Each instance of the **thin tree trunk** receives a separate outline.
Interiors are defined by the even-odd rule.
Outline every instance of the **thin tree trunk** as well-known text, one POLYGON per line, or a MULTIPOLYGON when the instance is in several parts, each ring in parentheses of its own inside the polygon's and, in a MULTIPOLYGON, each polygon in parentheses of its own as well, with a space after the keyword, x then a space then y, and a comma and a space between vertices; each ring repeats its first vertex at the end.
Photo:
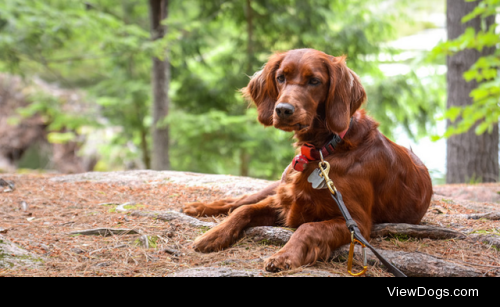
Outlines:
MULTIPOLYGON (((251 0, 246 0, 246 8, 247 30, 247 68, 246 70, 248 75, 254 74, 251 72, 252 68, 253 58, 253 10, 251 6, 251 0)), ((249 165, 251 157, 250 156, 246 149, 242 148, 240 150, 240 176, 249 176, 249 165)))
POLYGON ((147 137, 148 129, 141 129, 140 133, 141 139, 141 149, 143 153, 143 162, 146 169, 150 169, 151 167, 151 159, 149 155, 148 145, 147 141, 147 137))
POLYGON ((246 0, 247 14, 247 36, 248 34, 247 43, 247 73, 251 73, 253 58, 253 10, 251 6, 251 1, 253 0, 246 0))
MULTIPOLYGON (((152 132, 153 142, 152 146, 153 148, 151 158, 152 169, 157 170, 166 170, 170 168, 169 153, 168 155, 169 145, 169 128, 165 125, 157 125, 168 115, 169 101, 168 95, 170 78, 170 68, 169 61, 167 57, 167 53, 165 50, 165 59, 153 58, 152 78, 153 88, 153 104, 152 111, 153 119, 152 132)), ((149 0, 150 8, 151 30, 151 36, 153 40, 163 39, 168 29, 160 23, 168 17, 168 0, 149 0)))
MULTIPOLYGON (((473 181, 490 182, 499 181, 499 163, 498 158, 499 132, 497 124, 491 133, 487 132, 481 135, 475 135, 475 125, 466 133, 450 137, 447 141, 447 183, 465 183, 473 181)), ((495 48, 486 48, 481 52, 470 49, 465 50, 447 58, 448 73, 447 71, 448 93, 447 107, 458 106, 462 107, 474 103, 469 93, 478 86, 476 81, 466 82, 462 75, 482 56, 494 54, 495 48)), ((453 40, 463 34, 466 28, 472 27, 480 31, 482 22, 479 17, 464 24, 460 20, 474 9, 479 2, 466 2, 462 0, 447 0, 447 23, 448 39, 453 40)), ((494 16, 486 20, 486 27, 494 23, 494 16)), ((448 127, 453 124, 448 120, 448 127)))

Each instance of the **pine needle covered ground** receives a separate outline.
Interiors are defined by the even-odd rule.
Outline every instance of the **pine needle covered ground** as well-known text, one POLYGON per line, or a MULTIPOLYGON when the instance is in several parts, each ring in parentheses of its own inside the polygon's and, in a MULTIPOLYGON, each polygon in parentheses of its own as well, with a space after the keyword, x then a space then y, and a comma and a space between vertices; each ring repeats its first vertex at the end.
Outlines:
MULTIPOLYGON (((56 175, 2 175, 2 179, 15 182, 15 191, 4 192, 0 188, 0 236, 16 244, 41 260, 38 266, 18 265, 0 267, 0 276, 170 276, 192 268, 207 267, 221 267, 236 270, 252 270, 263 276, 283 276, 304 273, 311 269, 325 274, 347 276, 345 259, 341 258, 318 263, 310 267, 272 275, 263 270, 264 259, 278 251, 280 246, 270 245, 264 241, 256 242, 245 237, 232 247, 219 253, 203 254, 195 252, 191 246, 194 239, 205 231, 206 227, 194 227, 176 220, 166 221, 146 216, 131 215, 137 211, 179 211, 184 203, 196 201, 210 201, 225 197, 226 192, 213 187, 196 187, 166 182, 144 182, 132 184, 113 182, 65 182, 50 180, 56 175), (90 235, 79 235, 70 233, 91 229, 124 229, 133 230, 138 234, 90 235), (128 204, 121 207, 117 204, 128 204)), ((462 185, 435 187, 436 192, 446 196, 436 196, 422 224, 450 228, 468 235, 468 239, 434 240, 398 236, 371 239, 375 247, 386 250, 424 253, 455 264, 470 267, 486 276, 500 276, 500 254, 498 246, 469 238, 474 234, 500 236, 500 221, 485 219, 468 219, 463 217, 475 213, 498 210, 500 184, 483 185, 462 185)), ((367 276, 392 276, 379 266, 371 264, 367 276)), ((200 218, 204 222, 219 223, 224 217, 200 218)))

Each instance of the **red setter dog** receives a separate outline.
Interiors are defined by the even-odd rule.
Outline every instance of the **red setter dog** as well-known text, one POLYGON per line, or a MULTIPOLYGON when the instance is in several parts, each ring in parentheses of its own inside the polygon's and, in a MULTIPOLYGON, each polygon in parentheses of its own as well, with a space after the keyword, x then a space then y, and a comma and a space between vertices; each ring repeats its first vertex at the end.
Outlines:
MULTIPOLYGON (((322 152, 331 166, 329 176, 343 196, 344 201, 351 215, 358 225, 364 237, 368 239, 374 223, 403 223, 418 224, 428 209, 432 193, 432 183, 427 169, 413 152, 392 142, 378 131, 378 124, 359 108, 366 99, 366 94, 357 75, 346 66, 344 57, 334 57, 313 49, 301 49, 276 54, 271 57, 263 70, 255 74, 243 92, 258 107, 258 120, 264 125, 295 133, 296 147, 308 146, 322 152), (328 145, 335 135, 342 137, 337 139, 338 144, 328 145)), ((183 212, 192 216, 230 214, 223 222, 195 240, 194 245, 195 250, 208 253, 222 250, 236 242, 247 227, 280 225, 297 229, 288 243, 265 263, 266 270, 274 272, 295 268, 329 258, 333 250, 350 243, 351 235, 341 214, 328 189, 314 189, 308 179, 318 167, 318 161, 309 161, 298 167, 288 166, 281 181, 271 185, 259 193, 237 199, 228 199, 210 203, 191 203, 184 206, 183 212)))

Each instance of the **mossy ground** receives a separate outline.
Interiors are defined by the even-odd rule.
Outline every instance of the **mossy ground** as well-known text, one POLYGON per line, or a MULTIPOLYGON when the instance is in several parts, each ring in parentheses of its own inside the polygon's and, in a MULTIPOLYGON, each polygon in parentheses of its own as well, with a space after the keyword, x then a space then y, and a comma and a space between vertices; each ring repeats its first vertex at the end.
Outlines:
POLYGON ((17 253, 17 249, 12 251, 12 243, 0 239, 0 268, 8 269, 12 269, 16 267, 28 268, 37 266, 44 261, 36 256, 33 256, 23 252, 23 254, 17 253))

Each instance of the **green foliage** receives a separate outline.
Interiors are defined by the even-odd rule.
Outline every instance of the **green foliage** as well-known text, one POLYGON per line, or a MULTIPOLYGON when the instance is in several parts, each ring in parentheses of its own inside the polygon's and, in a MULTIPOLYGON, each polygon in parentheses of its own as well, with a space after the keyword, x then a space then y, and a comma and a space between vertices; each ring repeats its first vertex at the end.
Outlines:
POLYGON ((71 132, 61 133, 52 132, 48 134, 47 138, 50 143, 59 144, 63 144, 72 141, 76 139, 76 135, 75 134, 71 132))
POLYGON ((385 78, 372 86, 367 86, 367 91, 369 99, 366 107, 370 114, 383 124, 379 128, 387 137, 393 137, 393 131, 395 127, 402 127, 408 136, 414 140, 428 135, 430 131, 434 128, 434 123, 431 119, 433 114, 440 113, 444 99, 443 79, 438 76, 432 76, 424 77, 418 76, 413 70, 408 73, 385 78))
POLYGON ((76 131, 81 127, 87 125, 96 125, 92 117, 82 116, 83 114, 76 115, 75 112, 68 111, 67 101, 65 99, 59 98, 41 90, 36 90, 36 89, 28 94, 27 98, 31 103, 26 107, 18 109, 18 114, 25 118, 30 117, 36 114, 42 114, 43 118, 48 130, 54 132, 54 134, 63 130, 71 130, 76 131))
MULTIPOLYGON (((46 80, 58 83, 67 88, 85 88, 90 98, 94 98, 102 117, 97 119, 96 115, 67 113, 62 102, 51 101, 51 97, 35 97, 34 102, 19 113, 27 116, 37 113, 42 114, 46 117, 49 131, 57 133, 60 129, 77 130, 81 127, 90 125, 99 128, 98 121, 108 125, 121 127, 121 132, 112 139, 112 144, 122 146, 131 140, 140 148, 144 148, 143 155, 148 149, 147 138, 142 137, 149 133, 150 79, 150 59, 166 42, 152 42, 149 37, 147 5, 136 6, 135 1, 123 1, 117 6, 115 1, 75 1, 55 0, 26 2, 19 0, 0 2, 0 61, 5 69, 12 73, 27 75, 38 74, 46 80)), ((51 141, 61 141, 62 135, 51 134, 51 141)))
MULTIPOLYGON (((429 119, 439 105, 440 93, 429 91, 432 81, 424 80, 413 72, 405 76, 385 77, 379 66, 378 55, 382 53, 392 55, 398 51, 382 47, 384 43, 396 37, 400 11, 386 6, 383 0, 364 1, 358 0, 252 0, 246 1, 226 0, 204 1, 199 0, 169 1, 169 18, 165 21, 168 31, 164 39, 153 42, 149 36, 148 1, 119 0, 51 0, 39 1, 9 0, 0 3, 0 70, 28 76, 36 75, 65 87, 84 89, 97 110, 90 114, 70 114, 65 111, 64 103, 41 96, 19 112, 26 116, 38 113, 46 117, 52 142, 64 142, 72 139, 72 131, 78 131, 85 126, 103 130, 99 170, 120 169, 125 163, 140 159, 139 167, 147 167, 151 140, 149 133, 151 124, 151 57, 156 56, 171 62, 170 116, 162 122, 171 126, 170 160, 174 169, 213 173, 239 174, 245 168, 250 170, 249 176, 278 179, 293 156, 291 134, 271 128, 266 129, 257 122, 256 110, 245 102, 238 91, 247 84, 251 75, 260 69, 272 52, 304 47, 315 48, 336 56, 347 54, 349 67, 360 75, 369 94, 368 109, 381 124, 388 137, 395 127, 401 125, 415 138, 424 135, 430 128, 429 119), (106 139, 107 127, 113 127, 113 137, 106 139)), ((481 67, 482 76, 493 73, 481 67)))
MULTIPOLYGON (((445 112, 443 119, 448 119, 455 125, 450 127, 443 136, 447 138, 455 134, 465 133, 469 130, 477 123, 479 123, 475 129, 476 134, 482 134, 486 132, 490 132, 498 122, 500 115, 500 77, 497 72, 500 66, 500 49, 496 49, 495 54, 481 57, 464 75, 466 81, 475 81, 479 85, 469 94, 473 99, 473 104, 463 107, 452 107, 445 112)), ((452 55, 467 49, 474 49, 481 51, 485 48, 496 47, 500 42, 500 36, 495 32, 499 25, 498 22, 487 28, 486 27, 476 32, 475 28, 468 28, 461 36, 454 40, 442 43, 435 48, 432 53, 433 58, 441 55, 452 55)), ((500 10, 500 1, 496 0, 482 0, 475 9, 475 10, 462 19, 464 23, 478 17, 484 19, 490 16, 498 14, 500 10)), ((465 0, 468 2, 474 2, 478 0, 465 0)))
POLYGON ((250 108, 242 115, 228 116, 224 111, 214 110, 199 115, 177 110, 172 111, 173 116, 169 117, 172 135, 177 136, 171 149, 171 155, 176 163, 174 167, 178 169, 209 173, 232 173, 237 174, 241 163, 240 158, 242 151, 251 156, 250 165, 250 176, 257 177, 279 179, 286 165, 292 160, 294 153, 291 149, 291 134, 271 128, 265 128, 256 122, 256 108, 250 108), (238 143, 237 147, 230 146, 238 143))
POLYGON ((294 154, 289 147, 291 135, 271 129, 263 129, 248 110, 244 108, 246 104, 236 91, 248 83, 249 77, 262 66, 272 52, 306 47, 319 49, 333 55, 347 54, 349 66, 360 75, 369 94, 368 110, 382 123, 383 132, 392 137, 392 130, 402 124, 412 137, 416 138, 426 134, 431 126, 429 120, 441 104, 442 95, 432 93, 413 72, 405 76, 386 78, 378 66, 379 62, 372 57, 382 52, 393 54, 398 52, 381 47, 383 43, 395 37, 394 25, 399 12, 389 10, 377 12, 377 6, 383 1, 374 1, 368 4, 363 1, 260 1, 251 1, 252 13, 240 3, 233 1, 206 1, 199 7, 195 5, 196 1, 184 1, 185 5, 194 9, 182 11, 186 14, 174 16, 168 20, 172 66, 172 97, 176 109, 172 113, 172 133, 176 140, 172 150, 172 163, 176 169, 188 169, 197 171, 220 172, 237 174, 242 150, 250 154, 252 176, 277 179, 294 154), (251 34, 248 29, 249 22, 253 25, 251 34), (226 116, 232 118, 227 121, 221 119, 226 116), (178 159, 179 155, 184 155, 183 160, 178 159))
POLYGON ((394 234, 392 234, 385 238, 386 241, 391 241, 395 243, 397 245, 398 242, 405 242, 414 240, 415 239, 406 234, 402 234, 396 233, 394 234))
POLYGON ((158 246, 159 237, 157 236, 143 236, 140 238, 135 240, 134 243, 137 246, 141 246, 143 247, 156 249, 158 246), (146 241, 147 239, 147 243, 146 241))
POLYGON ((480 234, 491 235, 500 236, 500 230, 498 229, 496 229, 492 228, 494 229, 481 230, 477 230, 472 232, 472 234, 480 234))

